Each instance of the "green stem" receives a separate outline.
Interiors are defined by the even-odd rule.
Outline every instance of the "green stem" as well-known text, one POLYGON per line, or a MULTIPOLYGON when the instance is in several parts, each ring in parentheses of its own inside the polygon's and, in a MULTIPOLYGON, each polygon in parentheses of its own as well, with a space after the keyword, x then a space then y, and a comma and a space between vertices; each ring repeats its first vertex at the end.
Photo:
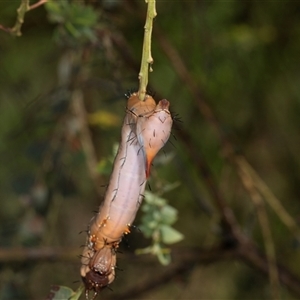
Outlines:
POLYGON ((4 26, 0 24, 0 30, 2 30, 15 36, 22 36, 21 29, 24 22, 25 14, 29 11, 34 9, 46 3, 49 0, 40 0, 36 3, 30 6, 30 0, 21 0, 21 3, 18 9, 17 10, 17 18, 14 26, 11 28, 4 27, 4 26))
POLYGON ((142 55, 141 66, 139 74, 139 89, 138 94, 141 101, 145 101, 146 90, 148 82, 148 72, 152 70, 151 65, 153 62, 153 60, 151 52, 151 40, 153 24, 153 20, 157 14, 156 11, 156 5, 155 0, 145 0, 146 3, 148 3, 146 21, 144 28, 145 29, 144 34, 143 48, 142 55))
POLYGON ((14 26, 11 30, 10 33, 17 36, 21 36, 21 28, 24 21, 24 17, 26 13, 29 9, 30 8, 29 1, 30 0, 22 0, 22 1, 19 8, 17 10, 17 18, 16 22, 14 26))

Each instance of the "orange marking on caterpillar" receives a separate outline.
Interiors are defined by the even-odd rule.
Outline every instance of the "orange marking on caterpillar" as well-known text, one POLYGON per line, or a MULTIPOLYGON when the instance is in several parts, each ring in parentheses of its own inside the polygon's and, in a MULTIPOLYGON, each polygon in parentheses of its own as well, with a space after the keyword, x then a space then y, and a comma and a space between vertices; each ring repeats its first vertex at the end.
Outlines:
POLYGON ((130 233, 131 232, 130 229, 130 225, 126 225, 128 226, 124 229, 124 234, 126 235, 130 233))

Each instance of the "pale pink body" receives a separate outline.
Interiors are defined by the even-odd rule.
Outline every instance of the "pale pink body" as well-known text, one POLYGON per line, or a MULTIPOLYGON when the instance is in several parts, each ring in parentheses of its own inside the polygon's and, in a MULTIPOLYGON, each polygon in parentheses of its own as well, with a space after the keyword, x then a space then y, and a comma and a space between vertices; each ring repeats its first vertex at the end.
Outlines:
POLYGON ((152 97, 146 102, 139 101, 129 108, 123 123, 121 141, 117 155, 115 159, 113 169, 103 205, 100 208, 99 212, 92 221, 90 227, 91 242, 95 250, 101 249, 105 244, 118 243, 121 239, 124 233, 129 232, 129 227, 133 222, 142 200, 146 182, 146 171, 145 156, 143 146, 140 145, 136 130, 137 124, 142 115, 148 114, 154 110, 156 105, 152 97))
MULTIPOLYGON (((169 102, 166 100, 162 100, 156 105, 155 101, 148 95, 144 102, 139 100, 137 94, 133 93, 128 100, 127 109, 127 113, 123 123, 121 140, 118 152, 114 162, 113 169, 108 187, 106 192, 104 201, 97 214, 91 221, 89 228, 89 235, 82 259, 81 275, 85 281, 88 276, 92 282, 95 275, 95 281, 111 283, 114 279, 114 270, 116 262, 115 251, 124 234, 130 232, 130 227, 134 220, 143 198, 146 182, 150 172, 151 162, 159 150, 164 146, 168 139, 170 134, 172 123, 172 118, 169 111, 169 102)), ((102 286, 97 284, 97 282, 85 284, 87 289, 93 289, 97 292, 102 286)))

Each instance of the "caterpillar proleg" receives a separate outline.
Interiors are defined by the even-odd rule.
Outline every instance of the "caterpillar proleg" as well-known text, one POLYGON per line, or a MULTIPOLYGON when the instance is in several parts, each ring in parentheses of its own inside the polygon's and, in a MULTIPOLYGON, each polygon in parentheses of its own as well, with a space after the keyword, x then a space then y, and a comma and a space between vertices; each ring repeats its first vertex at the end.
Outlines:
POLYGON ((115 276, 116 254, 116 249, 122 239, 123 235, 130 232, 130 227, 134 220, 143 198, 146 182, 150 172, 151 163, 157 153, 165 144, 169 137, 172 125, 172 118, 169 111, 169 102, 164 99, 157 104, 151 96, 146 95, 145 101, 140 101, 136 92, 128 98, 126 114, 123 122, 120 145, 114 162, 113 169, 105 196, 104 201, 95 217, 91 221, 89 226, 87 244, 84 249, 82 259, 81 275, 85 285, 87 298, 90 290, 96 291, 93 300, 102 288, 108 285, 113 281, 115 276))

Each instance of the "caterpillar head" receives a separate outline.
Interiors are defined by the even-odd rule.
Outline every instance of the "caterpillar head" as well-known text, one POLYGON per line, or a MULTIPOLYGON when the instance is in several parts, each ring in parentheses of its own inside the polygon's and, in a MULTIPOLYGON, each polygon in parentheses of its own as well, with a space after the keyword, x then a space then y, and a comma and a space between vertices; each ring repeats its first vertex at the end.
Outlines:
POLYGON ((98 272, 92 269, 87 273, 85 277, 82 277, 85 287, 86 299, 89 300, 89 292, 92 290, 94 290, 94 294, 92 298, 90 299, 92 300, 96 299, 96 298, 100 291, 104 288, 109 284, 109 280, 107 275, 105 274, 101 274, 98 272))
POLYGON ((103 289, 113 282, 115 276, 116 254, 114 249, 108 244, 99 250, 94 252, 92 256, 90 257, 90 261, 88 265, 84 267, 85 272, 82 271, 82 279, 85 285, 86 299, 89 300, 89 292, 93 290, 94 294, 91 300, 94 300, 100 292, 103 289))

